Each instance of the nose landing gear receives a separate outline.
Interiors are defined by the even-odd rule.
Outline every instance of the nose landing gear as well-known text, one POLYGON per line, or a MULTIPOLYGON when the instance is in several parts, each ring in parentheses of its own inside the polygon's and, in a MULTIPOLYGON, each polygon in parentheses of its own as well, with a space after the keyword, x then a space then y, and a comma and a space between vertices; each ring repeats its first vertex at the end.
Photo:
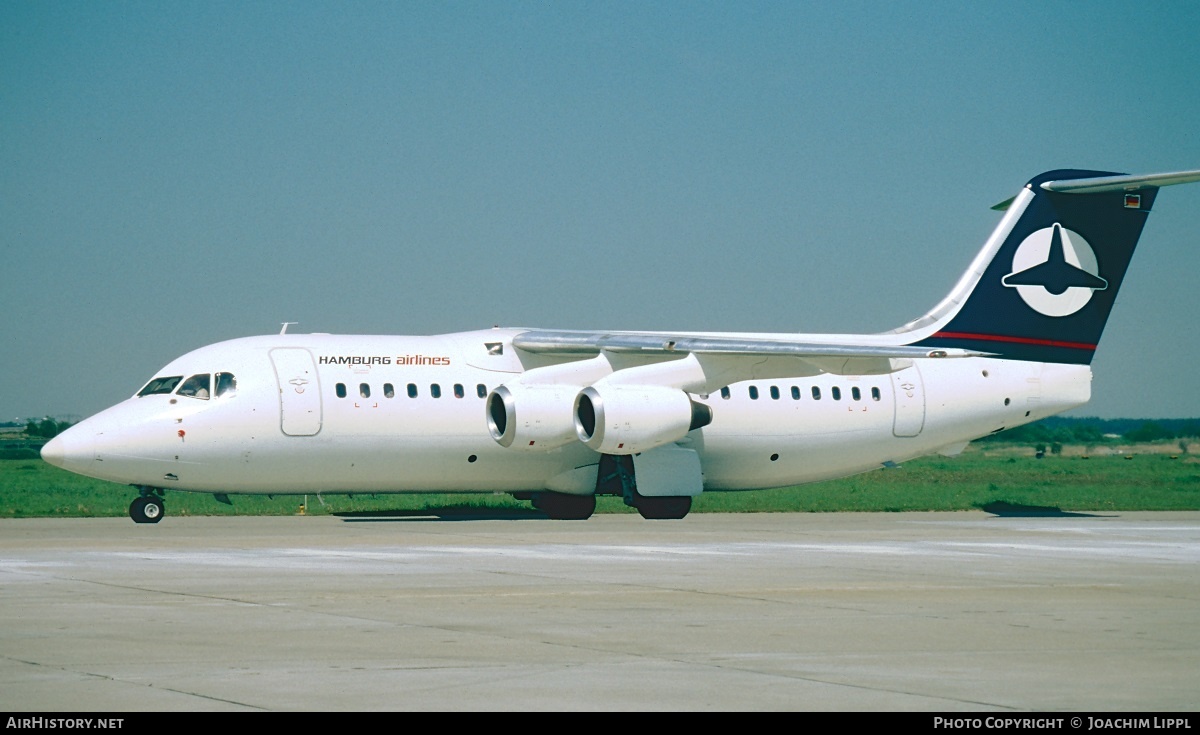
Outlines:
POLYGON ((139 487, 140 496, 133 500, 129 508, 129 514, 134 523, 158 523, 165 513, 161 490, 147 487, 139 487))

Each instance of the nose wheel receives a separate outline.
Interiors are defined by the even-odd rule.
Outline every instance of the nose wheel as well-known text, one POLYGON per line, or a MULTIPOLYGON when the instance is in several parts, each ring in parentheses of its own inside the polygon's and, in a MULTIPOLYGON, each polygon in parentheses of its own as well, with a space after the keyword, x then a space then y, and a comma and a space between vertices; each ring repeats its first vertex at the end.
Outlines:
POLYGON ((134 499, 129 508, 129 515, 135 523, 158 523, 164 515, 164 507, 162 499, 152 495, 146 495, 134 499))

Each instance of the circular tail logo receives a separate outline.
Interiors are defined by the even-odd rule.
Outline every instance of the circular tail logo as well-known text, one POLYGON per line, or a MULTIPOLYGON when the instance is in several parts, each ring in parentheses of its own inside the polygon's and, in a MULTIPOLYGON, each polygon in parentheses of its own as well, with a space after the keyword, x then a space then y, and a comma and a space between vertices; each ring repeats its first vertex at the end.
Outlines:
POLYGON ((1068 316, 1082 309, 1090 300, 1094 292, 1108 288, 1108 281, 1100 276, 1096 255, 1089 244, 1080 234, 1056 224, 1034 232, 1024 239, 1017 248, 1013 259, 1012 272, 1002 278, 1002 285, 1016 289, 1025 304, 1043 315, 1054 317, 1068 316))

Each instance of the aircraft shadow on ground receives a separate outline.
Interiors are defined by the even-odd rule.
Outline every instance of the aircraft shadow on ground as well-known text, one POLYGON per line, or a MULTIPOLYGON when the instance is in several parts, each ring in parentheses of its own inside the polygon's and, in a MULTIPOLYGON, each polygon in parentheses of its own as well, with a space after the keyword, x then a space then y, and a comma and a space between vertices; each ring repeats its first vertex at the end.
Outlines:
POLYGON ((1056 507, 1023 505, 1004 502, 993 502, 980 506, 980 510, 1001 517, 1109 517, 1113 516, 1092 513, 1068 512, 1056 507))
POLYGON ((339 512, 330 514, 347 522, 400 522, 445 521, 514 520, 547 520, 546 514, 533 509, 444 507, 418 510, 368 511, 339 512))
MULTIPOLYGON (((417 510, 361 511, 337 512, 330 515, 351 523, 374 522, 471 521, 494 520, 545 520, 549 517, 544 513, 535 509, 442 507, 417 510)), ((1104 514, 1064 511, 1057 507, 1024 505, 998 501, 979 506, 980 510, 998 517, 1053 518, 1080 518, 1115 517, 1111 514, 1104 514)))
MULTIPOLYGON (((349 511, 329 514, 346 522, 402 522, 447 521, 515 520, 544 520, 549 517, 537 509, 440 507, 414 510, 349 511)), ((1108 514, 1064 511, 1058 507, 1024 505, 998 501, 979 506, 980 510, 999 517, 1089 518, 1114 516, 1108 514)))

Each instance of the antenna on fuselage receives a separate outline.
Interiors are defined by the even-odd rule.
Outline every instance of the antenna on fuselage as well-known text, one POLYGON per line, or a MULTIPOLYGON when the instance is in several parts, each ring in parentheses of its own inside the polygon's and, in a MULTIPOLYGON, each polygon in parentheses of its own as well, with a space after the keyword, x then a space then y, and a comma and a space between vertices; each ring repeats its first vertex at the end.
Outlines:
POLYGON ((280 332, 280 336, 286 334, 288 326, 291 325, 298 324, 298 322, 281 322, 282 327, 280 332))

